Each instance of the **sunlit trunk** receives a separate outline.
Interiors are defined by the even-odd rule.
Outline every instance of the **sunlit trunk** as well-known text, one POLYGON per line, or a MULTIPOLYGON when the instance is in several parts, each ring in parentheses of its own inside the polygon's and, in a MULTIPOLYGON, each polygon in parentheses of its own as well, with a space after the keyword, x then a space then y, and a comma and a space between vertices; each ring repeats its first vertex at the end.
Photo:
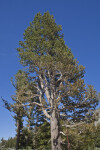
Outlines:
POLYGON ((59 111, 58 113, 54 108, 51 113, 51 142, 52 150, 62 150, 61 146, 61 142, 60 129, 59 115, 59 111))
POLYGON ((20 122, 21 121, 17 120, 17 133, 16 146, 16 150, 20 149, 19 148, 20 138, 20 122))

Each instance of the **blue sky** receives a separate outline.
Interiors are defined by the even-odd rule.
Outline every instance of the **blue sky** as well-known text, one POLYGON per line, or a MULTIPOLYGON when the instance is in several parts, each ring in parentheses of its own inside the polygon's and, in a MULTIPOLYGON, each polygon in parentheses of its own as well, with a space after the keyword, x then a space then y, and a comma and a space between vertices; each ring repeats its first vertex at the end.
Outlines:
MULTIPOLYGON (((1 71, 0 78, 0 96, 10 101, 11 101, 10 95, 13 95, 15 90, 10 82, 10 78, 14 76, 18 70, 22 68, 19 61, 16 49, 18 46, 19 40, 22 40, 24 30, 28 27, 29 23, 33 20, 35 14, 40 11, 42 14, 48 10, 52 14, 53 14, 57 24, 62 25, 64 36, 65 41, 68 46, 72 51, 75 57, 80 63, 86 67, 85 81, 87 84, 92 84, 99 93, 100 91, 100 35, 100 0, 0 0, 0 73, 1 71)), ((0 100, 0 140, 3 136, 6 140, 7 138, 15 135, 15 123, 12 117, 12 114, 2 107, 2 103, 0 100)))

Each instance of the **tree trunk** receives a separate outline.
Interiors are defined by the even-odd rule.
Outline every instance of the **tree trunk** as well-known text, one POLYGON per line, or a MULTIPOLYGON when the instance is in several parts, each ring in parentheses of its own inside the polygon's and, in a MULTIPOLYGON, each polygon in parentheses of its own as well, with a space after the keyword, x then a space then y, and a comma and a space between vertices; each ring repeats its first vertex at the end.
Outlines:
POLYGON ((22 122, 22 112, 19 110, 17 113, 16 123, 17 127, 17 132, 16 145, 16 150, 20 149, 21 147, 21 143, 20 139, 22 127, 23 127, 22 122))
POLYGON ((20 149, 19 148, 20 138, 20 122, 21 121, 17 120, 17 133, 16 146, 16 150, 20 149))
POLYGON ((57 110, 53 109, 51 113, 51 142, 52 150, 62 150, 61 146, 61 142, 60 129, 59 115, 59 111, 58 113, 57 110))

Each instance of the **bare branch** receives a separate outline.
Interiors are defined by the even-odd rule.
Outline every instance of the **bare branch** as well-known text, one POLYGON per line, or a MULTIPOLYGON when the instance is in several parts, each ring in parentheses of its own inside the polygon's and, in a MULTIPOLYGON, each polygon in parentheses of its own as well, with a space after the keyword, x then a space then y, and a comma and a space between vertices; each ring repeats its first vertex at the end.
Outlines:
POLYGON ((47 98, 48 102, 50 102, 50 97, 49 90, 48 90, 46 77, 44 75, 45 87, 43 84, 43 80, 41 76, 39 76, 40 82, 41 82, 41 86, 45 93, 47 98))
MULTIPOLYGON (((42 107, 42 110, 45 116, 50 119, 51 116, 47 113, 46 109, 43 107, 42 100, 42 92, 40 88, 38 86, 38 90, 40 94, 39 96, 39 100, 42 107)), ((42 90, 44 88, 43 81, 43 80, 40 75, 39 77, 41 84, 42 90)))
POLYGON ((50 119, 51 117, 44 108, 42 108, 43 112, 46 117, 50 119))
POLYGON ((21 104, 19 105, 26 106, 30 106, 36 104, 34 105, 42 106, 42 104, 36 102, 32 102, 28 104, 22 104, 20 100, 17 98, 17 101, 21 104))
MULTIPOLYGON (((60 74, 61 75, 57 81, 58 83, 62 78, 62 73, 60 73, 62 72, 58 73, 58 76, 60 74)), ((57 75, 57 74, 56 73, 56 75, 57 75)))
POLYGON ((60 114, 60 115, 65 117, 67 115, 63 114, 60 114))
POLYGON ((78 126, 85 124, 85 122, 80 122, 80 123, 69 125, 64 124, 66 125, 61 125, 64 126, 67 128, 70 128, 78 126))
POLYGON ((62 104, 65 106, 59 107, 59 109, 64 110, 65 109, 69 109, 75 107, 76 108, 80 106, 85 103, 88 99, 90 97, 86 97, 88 98, 84 98, 86 99, 80 103, 76 104, 75 106, 73 105, 66 106, 66 104, 62 104))
POLYGON ((45 108, 43 107, 41 95, 39 97, 40 103, 42 106, 42 110, 45 116, 50 119, 51 117, 47 112, 45 108))
POLYGON ((45 118, 43 119, 47 121, 45 122, 48 122, 50 125, 50 122, 45 118))
POLYGON ((42 104, 40 104, 36 102, 31 102, 33 103, 26 104, 22 104, 22 106, 29 106, 34 105, 34 104, 39 106, 42 107, 42 104))
POLYGON ((45 77, 44 76, 45 80, 45 85, 46 85, 45 89, 45 93, 49 103, 50 103, 50 96, 47 84, 47 81, 45 77))
POLYGON ((82 103, 80 105, 87 101, 89 97, 88 95, 87 99, 86 97, 84 101, 82 101, 82 103))
POLYGON ((60 134, 64 135, 65 136, 67 135, 63 132, 60 132, 60 134))

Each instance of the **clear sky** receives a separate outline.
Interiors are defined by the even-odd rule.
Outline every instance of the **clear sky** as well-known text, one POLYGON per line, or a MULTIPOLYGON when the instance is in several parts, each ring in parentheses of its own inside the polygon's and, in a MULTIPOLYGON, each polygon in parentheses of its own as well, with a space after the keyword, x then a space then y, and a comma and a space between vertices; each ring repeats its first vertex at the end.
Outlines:
MULTIPOLYGON (((21 67, 18 57, 16 49, 18 46, 19 40, 22 40, 24 30, 28 27, 29 23, 33 20, 35 14, 40 11, 42 14, 48 10, 54 16, 56 23, 62 25, 64 36, 65 41, 68 46, 72 51, 75 57, 80 63, 86 67, 85 82, 88 84, 92 84, 99 93, 100 91, 100 0, 0 0, 0 73, 0 96, 10 101, 11 101, 10 96, 14 94, 14 89, 10 82, 10 78, 14 76, 21 67)), ((7 138, 15 135, 15 123, 12 117, 12 115, 9 111, 2 107, 3 104, 0 99, 0 140, 3 136, 6 140, 7 138)))

